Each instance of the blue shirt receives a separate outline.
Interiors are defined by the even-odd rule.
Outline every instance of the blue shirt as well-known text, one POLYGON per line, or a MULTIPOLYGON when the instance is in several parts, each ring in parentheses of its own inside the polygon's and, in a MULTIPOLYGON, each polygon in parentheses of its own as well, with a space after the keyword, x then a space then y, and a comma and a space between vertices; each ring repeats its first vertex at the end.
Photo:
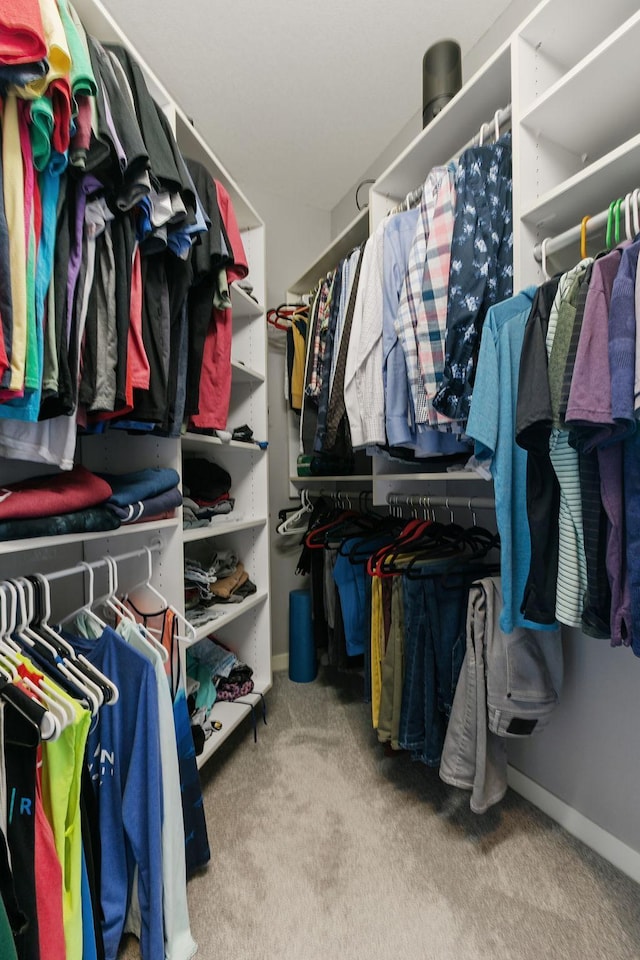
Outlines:
POLYGON ((527 452, 515 444, 515 425, 520 361, 525 327, 537 288, 531 287, 490 308, 484 323, 466 435, 475 440, 475 454, 479 460, 492 458, 491 467, 495 492, 497 524, 501 542, 501 570, 503 607, 500 617, 500 627, 507 634, 517 627, 554 630, 556 625, 542 625, 526 620, 519 611, 530 566, 531 544, 526 502, 527 452))
POLYGON ((144 657, 125 643, 111 628, 107 627, 100 638, 90 640, 65 634, 79 653, 83 653, 91 663, 114 682, 119 692, 118 702, 102 707, 89 733, 87 748, 89 771, 98 799, 101 846, 101 905, 103 913, 103 934, 106 960, 116 960, 134 880, 134 867, 138 866, 138 889, 141 917, 141 951, 143 958, 164 958, 162 852, 162 776, 158 727, 158 704, 157 683, 153 667, 144 657))

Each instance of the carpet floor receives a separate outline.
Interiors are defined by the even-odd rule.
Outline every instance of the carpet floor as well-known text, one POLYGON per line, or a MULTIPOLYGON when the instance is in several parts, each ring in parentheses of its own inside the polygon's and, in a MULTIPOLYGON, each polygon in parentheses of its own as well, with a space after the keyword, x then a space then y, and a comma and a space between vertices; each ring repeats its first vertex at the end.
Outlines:
MULTIPOLYGON (((188 884, 192 932, 199 945, 198 960, 493 960, 640 960, 640 888, 511 790, 500 806, 479 817, 470 812, 468 794, 445 786, 436 772, 403 756, 386 757, 370 726, 368 709, 358 697, 355 678, 321 676, 312 684, 293 684, 281 672, 268 699, 268 726, 259 723, 257 745, 247 723, 222 746, 203 773, 203 788, 212 854, 211 866, 188 884)), ((131 960, 140 956, 137 941, 130 937, 123 945, 121 958, 131 960)))

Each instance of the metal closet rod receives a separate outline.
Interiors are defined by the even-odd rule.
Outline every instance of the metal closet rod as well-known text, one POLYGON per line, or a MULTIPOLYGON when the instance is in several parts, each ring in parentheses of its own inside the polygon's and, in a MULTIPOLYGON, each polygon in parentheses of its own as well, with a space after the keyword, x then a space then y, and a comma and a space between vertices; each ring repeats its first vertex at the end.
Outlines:
MULTIPOLYGON (((550 256, 569 246, 580 241, 582 228, 581 223, 553 237, 547 239, 546 244, 546 256, 550 256)), ((608 209, 591 217, 588 221, 586 227, 586 231, 587 235, 594 233, 607 226, 609 214, 608 209)), ((535 245, 533 253, 535 259, 538 263, 542 262, 542 241, 535 245)))
MULTIPOLYGON (((102 558, 95 561, 87 562, 80 562, 75 566, 64 569, 54 571, 50 573, 42 574, 49 582, 64 578, 79 573, 85 573, 88 568, 94 570, 99 568, 107 563, 106 559, 102 558)), ((147 549, 157 553, 161 548, 161 544, 153 543, 148 547, 118 555, 110 555, 115 562, 118 563, 131 559, 147 556, 147 549)))
POLYGON ((389 493, 387 497, 387 505, 392 506, 403 506, 423 508, 439 507, 452 508, 460 507, 471 510, 490 509, 495 509, 495 498, 448 496, 408 495, 389 493))
MULTIPOLYGON (((545 244, 545 256, 548 257, 559 251, 581 241, 583 227, 581 223, 553 237, 549 237, 534 246, 533 254, 536 261, 541 264, 543 257, 543 244, 545 244)), ((586 235, 597 232, 608 226, 611 211, 610 207, 588 218, 586 222, 586 235)), ((621 217, 625 218, 624 201, 621 205, 621 217)), ((638 196, 640 191, 634 191, 626 197, 638 196)), ((635 221, 633 221, 632 231, 635 228, 635 221)), ((624 219, 622 219, 622 225, 624 225, 624 219)))

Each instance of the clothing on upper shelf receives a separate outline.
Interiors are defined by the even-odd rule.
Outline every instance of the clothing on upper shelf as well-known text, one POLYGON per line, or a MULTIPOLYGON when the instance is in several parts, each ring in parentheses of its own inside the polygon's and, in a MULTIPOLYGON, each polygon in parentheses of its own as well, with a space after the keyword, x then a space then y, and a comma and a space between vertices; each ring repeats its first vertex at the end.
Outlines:
POLYGON ((3 86, 0 233, 4 240, 0 262, 0 455, 72 469, 77 431, 101 432, 110 426, 179 436, 185 417, 193 416, 199 428, 226 428, 231 382, 229 283, 247 276, 248 266, 230 195, 201 165, 184 162, 167 119, 150 95, 140 67, 123 46, 101 43, 87 34, 67 0, 45 0, 33 7, 34 17, 42 6, 42 35, 29 15, 3 25, 6 70, 14 69, 13 85, 3 86), (43 35, 48 69, 27 78, 17 50, 43 35), (23 23, 13 54, 10 36, 23 23))

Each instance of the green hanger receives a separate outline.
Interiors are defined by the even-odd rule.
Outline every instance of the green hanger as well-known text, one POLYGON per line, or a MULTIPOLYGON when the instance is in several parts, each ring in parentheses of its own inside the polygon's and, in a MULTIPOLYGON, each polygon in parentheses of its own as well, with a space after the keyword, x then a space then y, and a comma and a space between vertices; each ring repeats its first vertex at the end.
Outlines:
POLYGON ((621 238, 620 234, 621 220, 621 209, 623 202, 624 202, 622 198, 615 201, 614 213, 615 221, 615 239, 616 247, 620 242, 621 238))
POLYGON ((606 233, 606 239, 605 241, 607 249, 611 249, 613 247, 614 233, 614 221, 616 200, 615 200, 610 203, 608 211, 608 215, 606 233))

